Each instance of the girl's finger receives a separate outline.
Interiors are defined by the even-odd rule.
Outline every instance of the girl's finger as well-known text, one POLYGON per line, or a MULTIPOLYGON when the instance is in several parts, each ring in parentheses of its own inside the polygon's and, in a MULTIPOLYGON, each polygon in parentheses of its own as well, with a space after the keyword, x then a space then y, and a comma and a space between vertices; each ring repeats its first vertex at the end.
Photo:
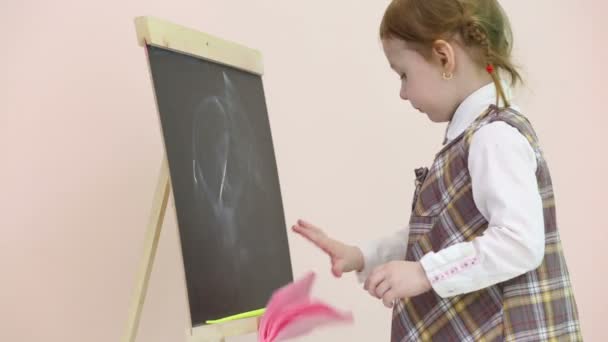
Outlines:
POLYGON ((390 290, 386 292, 382 298, 382 301, 384 305, 388 308, 393 308, 396 302, 396 298, 397 299, 395 294, 394 291, 390 290))
POLYGON ((319 231, 320 231, 320 229, 314 225, 308 222, 301 219, 300 218, 297 222, 297 223, 305 228, 314 230, 319 231))
POLYGON ((377 286, 385 279, 385 274, 384 269, 381 265, 373 271, 367 279, 365 283, 365 288, 369 293, 372 296, 376 297, 375 293, 376 291, 377 286))
POLYGON ((324 234, 320 234, 310 230, 298 225, 293 225, 292 230, 305 238, 331 256, 335 253, 331 250, 331 243, 328 238, 324 234))
POLYGON ((332 258, 332 272, 334 276, 340 278, 342 275, 345 267, 345 263, 344 259, 338 259, 332 258))
POLYGON ((378 276, 379 273, 384 269, 384 265, 380 265, 380 266, 375 267, 369 274, 367 278, 364 283, 364 289, 367 291, 373 279, 378 276))
POLYGON ((298 220, 298 223, 296 223, 295 227, 297 227, 299 231, 306 232, 310 235, 326 236, 326 234, 320 229, 316 227, 309 224, 300 224, 304 222, 302 220, 298 220))
POLYGON ((389 281, 385 280, 378 285, 374 293, 376 298, 381 299, 384 297, 384 296, 391 288, 389 281))

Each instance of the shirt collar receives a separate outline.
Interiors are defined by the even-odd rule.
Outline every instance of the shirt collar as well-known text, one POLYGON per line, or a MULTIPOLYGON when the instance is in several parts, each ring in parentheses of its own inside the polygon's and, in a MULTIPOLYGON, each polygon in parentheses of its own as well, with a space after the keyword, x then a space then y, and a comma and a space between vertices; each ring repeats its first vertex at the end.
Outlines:
MULTIPOLYGON (((445 137, 444 143, 447 143, 458 137, 461 134, 491 105, 496 103, 496 88, 493 82, 491 82, 483 86, 471 94, 459 105, 447 127, 445 137)), ((511 98, 510 89, 507 84, 503 82, 503 88, 507 94, 507 98, 511 98)), ((500 105, 502 105, 502 101, 501 99, 500 105)))

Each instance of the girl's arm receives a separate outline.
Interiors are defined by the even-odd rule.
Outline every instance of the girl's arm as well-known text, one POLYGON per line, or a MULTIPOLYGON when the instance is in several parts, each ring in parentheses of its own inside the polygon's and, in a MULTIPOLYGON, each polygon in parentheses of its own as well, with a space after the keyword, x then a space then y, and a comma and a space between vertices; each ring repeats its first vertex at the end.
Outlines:
POLYGON ((484 234, 469 242, 458 243, 436 253, 429 253, 420 260, 435 291, 442 297, 449 297, 478 290, 511 279, 534 269, 540 265, 544 256, 544 225, 543 206, 536 177, 537 162, 534 151, 525 137, 513 127, 503 122, 494 122, 481 128, 474 134, 469 151, 469 169, 472 181, 473 195, 476 206, 490 224, 484 234))

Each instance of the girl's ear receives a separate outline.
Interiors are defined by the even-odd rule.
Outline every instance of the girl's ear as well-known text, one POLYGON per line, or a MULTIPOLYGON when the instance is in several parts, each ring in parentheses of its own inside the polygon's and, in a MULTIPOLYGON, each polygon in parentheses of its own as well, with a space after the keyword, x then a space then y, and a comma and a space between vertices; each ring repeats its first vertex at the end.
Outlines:
POLYGON ((432 48, 432 52, 433 58, 438 61, 444 72, 453 73, 455 68, 455 53, 453 48, 450 43, 444 40, 436 40, 433 44, 432 48))

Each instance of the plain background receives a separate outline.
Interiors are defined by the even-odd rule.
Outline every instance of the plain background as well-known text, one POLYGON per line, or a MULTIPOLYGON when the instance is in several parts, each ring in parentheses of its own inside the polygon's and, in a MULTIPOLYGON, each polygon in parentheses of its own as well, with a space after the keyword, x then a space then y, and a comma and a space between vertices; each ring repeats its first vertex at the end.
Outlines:
MULTIPOLYGON (((329 0, 291 1, 199 0, 1 1, 0 8, 2 47, 0 51, 0 157, 0 201, 0 341, 105 342, 118 340, 124 330, 162 153, 162 142, 144 50, 137 45, 133 17, 154 15, 259 49, 263 53, 266 72, 264 80, 288 226, 303 217, 325 228, 333 236, 354 243, 394 232, 408 221, 415 167, 429 165, 443 138, 445 124, 435 125, 398 98, 399 82, 386 63, 377 36, 379 22, 387 1, 329 0)), ((605 195, 606 187, 605 96, 606 25, 603 16, 608 9, 605 1, 511 0, 503 2, 515 29, 515 61, 522 66, 527 84, 518 90, 518 102, 537 129, 553 175, 561 233, 587 341, 605 341, 608 337, 604 324, 608 313, 606 262, 608 255, 605 195)), ((355 325, 323 329, 300 341, 389 341, 390 312, 361 289, 351 274, 337 281, 330 275, 327 258, 309 244, 290 233, 290 245, 296 278, 311 269, 319 273, 314 295, 355 314, 355 325)), ((162 233, 138 341, 153 342, 184 341, 186 298, 174 214, 170 209, 162 233)))

